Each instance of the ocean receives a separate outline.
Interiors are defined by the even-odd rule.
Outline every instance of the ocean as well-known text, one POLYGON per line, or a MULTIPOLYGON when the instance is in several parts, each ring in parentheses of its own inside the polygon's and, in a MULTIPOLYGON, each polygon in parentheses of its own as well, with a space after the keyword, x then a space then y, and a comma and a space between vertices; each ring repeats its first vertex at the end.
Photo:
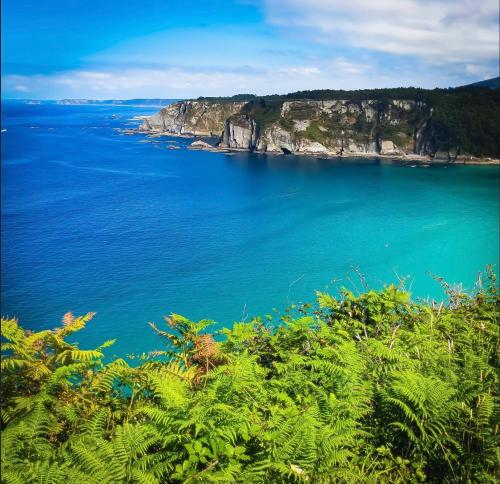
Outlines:
POLYGON ((185 149, 193 140, 170 137, 152 139, 142 135, 124 135, 119 129, 135 127, 141 122, 131 118, 155 113, 155 107, 31 105, 4 101, 2 108, 2 250, 2 315, 16 316, 25 327, 37 330, 58 326, 65 311, 98 313, 88 327, 76 336, 85 349, 115 337, 118 341, 108 354, 140 353, 161 346, 147 321, 162 325, 162 316, 174 312, 195 320, 215 319, 218 328, 259 315, 274 314, 290 305, 314 300, 316 290, 336 293, 341 286, 357 291, 366 284, 375 288, 404 278, 414 298, 443 298, 443 292, 431 274, 470 288, 485 264, 499 265, 499 168, 494 166, 433 166, 426 168, 373 159, 324 160, 302 156, 212 153, 185 149))

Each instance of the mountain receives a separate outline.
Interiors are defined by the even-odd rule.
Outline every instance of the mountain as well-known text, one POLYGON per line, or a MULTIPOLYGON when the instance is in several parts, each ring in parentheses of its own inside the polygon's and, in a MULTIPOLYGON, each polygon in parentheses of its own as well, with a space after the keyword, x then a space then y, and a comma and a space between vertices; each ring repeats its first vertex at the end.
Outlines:
POLYGON ((500 88, 500 77, 497 77, 493 78, 481 81, 464 86, 462 87, 481 87, 485 88, 496 89, 500 88))
POLYGON ((240 95, 227 98, 201 98, 174 103, 143 121, 141 131, 178 135, 217 136, 219 147, 260 152, 335 155, 363 155, 416 156, 454 160, 460 156, 491 157, 500 158, 500 90, 474 87, 452 89, 433 89, 405 88, 347 91, 322 90, 297 92, 281 96, 268 96, 240 95))

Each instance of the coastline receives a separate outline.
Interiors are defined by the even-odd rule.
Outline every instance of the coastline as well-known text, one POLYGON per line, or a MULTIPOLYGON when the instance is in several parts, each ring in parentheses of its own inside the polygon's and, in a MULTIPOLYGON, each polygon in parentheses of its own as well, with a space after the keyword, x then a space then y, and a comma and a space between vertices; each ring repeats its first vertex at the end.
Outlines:
MULTIPOLYGON (((220 147, 215 145, 208 147, 187 147, 187 149, 193 150, 226 153, 244 153, 265 154, 287 156, 305 156, 323 159, 374 158, 413 163, 424 166, 437 165, 473 165, 477 166, 484 165, 490 166, 495 165, 500 166, 500 159, 488 157, 482 158, 471 156, 459 156, 454 160, 449 160, 443 157, 433 157, 414 154, 382 154, 374 152, 351 152, 346 154, 330 153, 301 152, 285 153, 281 151, 263 151, 238 148, 220 147)), ((123 130, 126 135, 142 134, 149 138, 174 137, 174 138, 191 139, 195 141, 205 138, 210 138, 210 136, 206 136, 187 134, 182 134, 165 131, 149 130, 139 128, 123 130)))

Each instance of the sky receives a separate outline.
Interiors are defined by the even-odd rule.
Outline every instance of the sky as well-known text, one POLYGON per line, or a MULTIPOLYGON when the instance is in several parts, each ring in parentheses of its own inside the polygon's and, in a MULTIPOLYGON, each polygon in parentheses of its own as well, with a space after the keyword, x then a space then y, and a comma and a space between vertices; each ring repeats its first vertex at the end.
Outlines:
POLYGON ((238 93, 277 94, 310 89, 351 89, 408 86, 431 88, 456 86, 499 76, 499 0, 162 0, 2 0, 2 98, 43 99, 81 98, 100 99, 157 98, 191 98, 201 96, 233 95, 238 93))

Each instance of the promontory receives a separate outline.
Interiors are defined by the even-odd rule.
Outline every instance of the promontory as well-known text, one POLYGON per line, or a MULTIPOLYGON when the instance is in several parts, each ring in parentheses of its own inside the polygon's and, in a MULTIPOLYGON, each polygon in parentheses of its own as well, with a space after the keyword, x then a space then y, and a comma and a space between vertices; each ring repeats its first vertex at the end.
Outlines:
POLYGON ((404 88, 349 91, 304 91, 281 96, 236 95, 230 98, 201 98, 177 102, 161 109, 158 113, 144 120, 140 128, 142 132, 180 136, 215 137, 218 148, 260 152, 325 156, 342 156, 379 155, 462 161, 473 159, 486 162, 500 158, 500 90, 484 87, 466 86, 461 88, 427 90, 415 88, 404 88))

